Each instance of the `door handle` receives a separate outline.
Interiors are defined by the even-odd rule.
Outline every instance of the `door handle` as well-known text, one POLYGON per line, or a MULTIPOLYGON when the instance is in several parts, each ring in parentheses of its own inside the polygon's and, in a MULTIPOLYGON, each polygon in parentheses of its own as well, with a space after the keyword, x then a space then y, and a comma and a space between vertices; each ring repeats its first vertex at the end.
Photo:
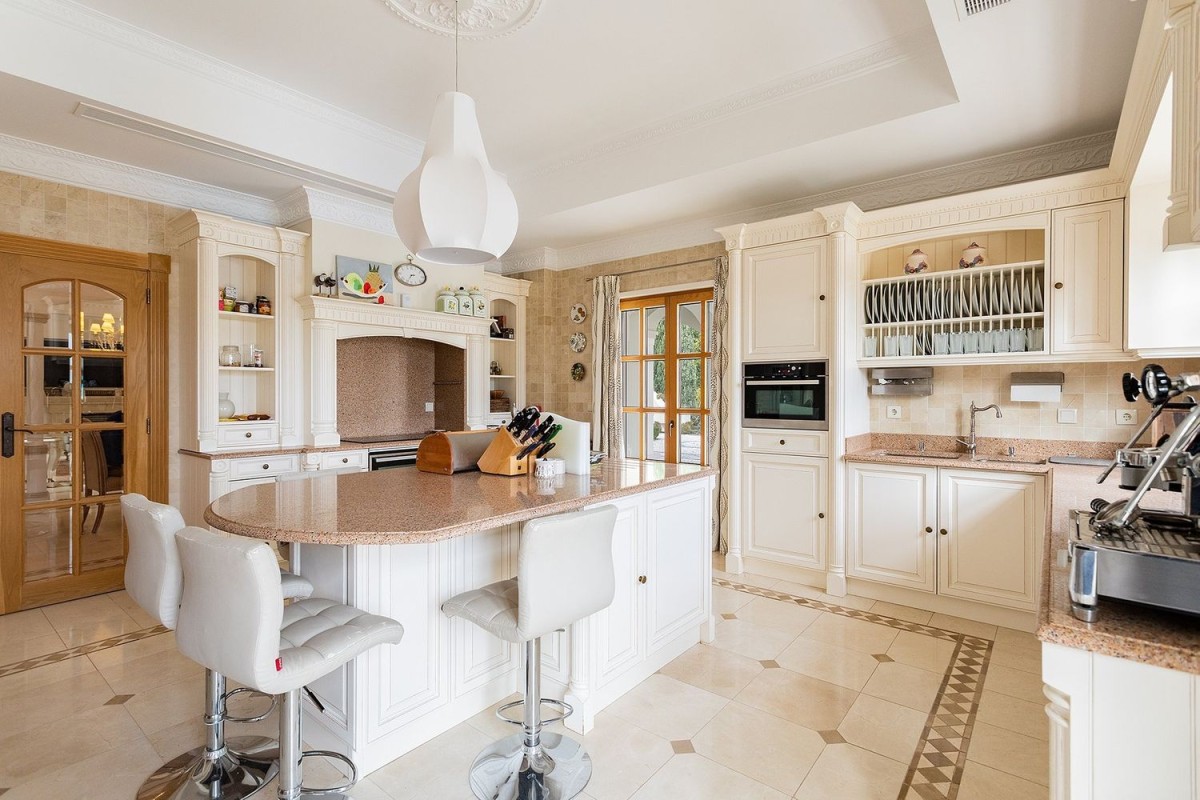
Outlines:
POLYGON ((27 429, 15 428, 15 415, 11 412, 4 412, 0 417, 0 455, 5 458, 10 458, 14 456, 15 449, 14 432, 34 433, 27 429))

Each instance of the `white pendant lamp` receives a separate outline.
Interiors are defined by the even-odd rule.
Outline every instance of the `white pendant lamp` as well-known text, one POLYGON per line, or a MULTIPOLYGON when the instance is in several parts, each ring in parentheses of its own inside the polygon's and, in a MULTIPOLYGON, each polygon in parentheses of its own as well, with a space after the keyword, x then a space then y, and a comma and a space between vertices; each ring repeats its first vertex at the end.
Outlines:
POLYGON ((456 66, 456 91, 443 93, 437 99, 429 132, 420 164, 401 184, 394 200, 394 220, 397 232, 406 247, 428 262, 450 265, 480 264, 499 258, 512 244, 517 230, 518 214, 515 198, 504 177, 491 168, 484 147, 473 98, 457 90, 457 6, 456 2, 455 62, 456 66))

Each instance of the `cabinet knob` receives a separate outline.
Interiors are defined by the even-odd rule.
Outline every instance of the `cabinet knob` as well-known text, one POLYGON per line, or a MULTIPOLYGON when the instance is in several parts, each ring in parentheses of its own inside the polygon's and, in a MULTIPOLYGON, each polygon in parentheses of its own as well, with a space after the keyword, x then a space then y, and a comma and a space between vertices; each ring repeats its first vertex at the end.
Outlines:
POLYGON ((349 463, 348 462, 348 457, 343 457, 341 460, 343 464, 349 463))
POLYGON ((948 531, 944 528, 941 528, 939 531, 940 535, 944 536, 948 535, 948 531))
POLYGON ((929 526, 926 526, 924 530, 925 530, 926 533, 931 533, 933 532, 933 528, 929 526))
POLYGON ((786 441, 785 439, 780 439, 779 442, 780 445, 785 445, 786 441))
POLYGON ((642 575, 638 577, 638 580, 639 584, 646 584, 647 582, 647 576, 643 575, 642 575))
POLYGON ((825 517, 825 513, 821 512, 817 514, 819 519, 824 519, 825 517))
POLYGON ((1057 282, 1053 285, 1055 289, 1062 289, 1065 285, 1061 282, 1057 282))
POLYGON ((270 466, 269 464, 263 464, 262 467, 265 470, 269 470, 270 466))
POLYGON ((244 434, 245 438, 252 438, 253 434, 253 433, 248 431, 244 434))
POLYGON ((819 300, 823 301, 826 299, 826 295, 823 294, 819 296, 819 300))

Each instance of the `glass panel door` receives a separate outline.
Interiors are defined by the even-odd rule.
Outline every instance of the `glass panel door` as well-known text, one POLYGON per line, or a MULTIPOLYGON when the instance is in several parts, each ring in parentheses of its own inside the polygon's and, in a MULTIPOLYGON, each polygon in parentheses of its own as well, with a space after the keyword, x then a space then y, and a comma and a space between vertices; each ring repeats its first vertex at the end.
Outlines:
POLYGON ((709 391, 712 337, 712 290, 702 290, 623 300, 621 307, 624 442, 626 457, 680 463, 707 464, 706 435, 710 408, 709 391))

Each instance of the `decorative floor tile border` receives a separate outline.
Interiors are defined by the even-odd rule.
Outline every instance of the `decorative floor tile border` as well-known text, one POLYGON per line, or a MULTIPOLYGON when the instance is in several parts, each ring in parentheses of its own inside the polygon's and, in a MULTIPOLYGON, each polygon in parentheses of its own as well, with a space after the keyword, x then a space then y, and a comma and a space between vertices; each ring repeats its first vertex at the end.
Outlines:
POLYGON ((151 627, 80 645, 33 658, 0 666, 0 678, 34 669, 43 666, 63 661, 148 638, 168 632, 161 624, 151 627))
POLYGON ((993 645, 991 640, 790 594, 714 576, 713 585, 757 596, 795 604, 840 616, 857 619, 954 643, 955 647, 896 800, 953 800, 957 798, 993 645))

